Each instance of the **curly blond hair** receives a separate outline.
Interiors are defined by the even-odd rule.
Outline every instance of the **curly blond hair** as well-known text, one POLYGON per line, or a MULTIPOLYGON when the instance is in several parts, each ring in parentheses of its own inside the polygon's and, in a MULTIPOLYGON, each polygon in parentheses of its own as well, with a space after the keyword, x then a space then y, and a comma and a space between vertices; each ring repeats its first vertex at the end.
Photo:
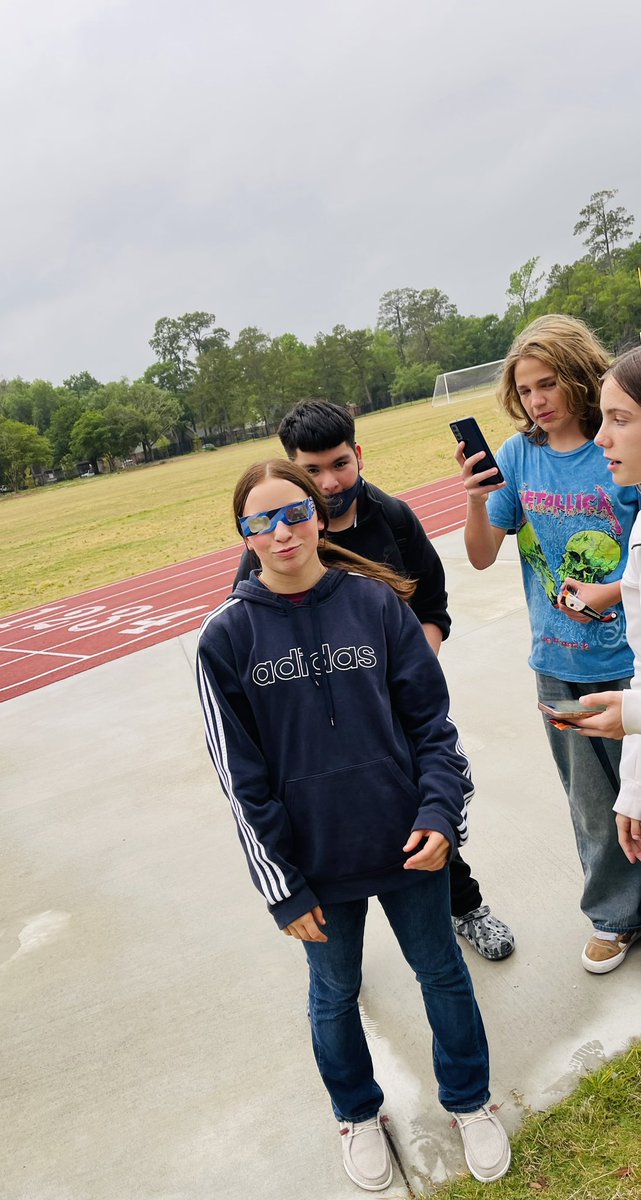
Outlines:
POLYGON ((538 318, 530 324, 516 337, 505 359, 498 387, 498 401, 512 420, 517 430, 538 444, 544 444, 548 438, 546 432, 533 424, 524 407, 515 385, 515 369, 520 359, 531 357, 540 360, 555 373, 558 386, 566 398, 569 413, 579 416, 581 429, 586 438, 593 439, 601 423, 599 397, 601 380, 610 363, 610 356, 598 338, 582 320, 561 314, 549 314, 538 318))

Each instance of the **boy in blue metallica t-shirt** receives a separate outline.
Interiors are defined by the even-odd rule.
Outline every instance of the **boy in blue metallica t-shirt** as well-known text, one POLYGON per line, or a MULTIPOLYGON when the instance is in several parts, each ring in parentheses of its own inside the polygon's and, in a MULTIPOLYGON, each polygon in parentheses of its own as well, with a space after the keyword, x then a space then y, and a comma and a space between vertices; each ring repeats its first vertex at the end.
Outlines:
MULTIPOLYGON (((609 364, 606 352, 584 323, 566 316, 549 315, 537 319, 518 336, 505 361, 498 397, 519 431, 500 448, 496 458, 506 482, 492 486, 493 469, 472 474, 483 453, 464 458, 464 446, 456 450, 468 497, 465 539, 470 562, 480 570, 492 565, 507 532, 516 532, 532 633, 530 665, 535 671, 540 701, 578 700, 581 695, 627 688, 633 667, 621 604, 621 583, 629 535, 640 507, 637 489, 614 487, 601 451, 593 441, 600 424, 599 383, 609 364), (600 613, 615 606, 619 619, 605 623, 572 611, 558 600, 564 585, 570 585, 590 608, 600 613)), ((610 738, 583 739, 573 730, 560 730, 545 720, 545 728, 569 804, 585 880, 581 906, 594 928, 581 956, 584 968, 601 975, 617 967, 641 932, 641 877, 619 851, 612 808, 618 794, 620 744, 610 738)))

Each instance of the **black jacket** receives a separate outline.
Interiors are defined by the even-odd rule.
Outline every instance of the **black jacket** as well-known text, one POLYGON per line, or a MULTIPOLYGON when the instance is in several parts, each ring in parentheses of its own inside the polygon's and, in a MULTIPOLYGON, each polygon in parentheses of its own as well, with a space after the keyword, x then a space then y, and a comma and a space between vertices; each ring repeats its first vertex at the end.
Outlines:
MULTIPOLYGON (((326 536, 334 543, 376 562, 385 563, 401 574, 417 580, 417 587, 410 604, 421 624, 431 623, 439 627, 445 640, 449 636, 451 621, 448 613, 444 570, 440 559, 417 517, 407 503, 364 480, 357 502, 357 524, 342 531, 328 531, 326 536)), ((244 550, 234 582, 234 586, 249 576, 252 570, 260 567, 257 556, 244 550)))

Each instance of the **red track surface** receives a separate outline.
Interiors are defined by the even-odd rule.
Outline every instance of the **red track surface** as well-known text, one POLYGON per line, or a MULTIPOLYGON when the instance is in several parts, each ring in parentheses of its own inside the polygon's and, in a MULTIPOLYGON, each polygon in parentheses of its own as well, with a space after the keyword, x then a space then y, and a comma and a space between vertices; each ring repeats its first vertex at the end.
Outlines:
MULTIPOLYGON (((199 627, 204 617, 229 593, 242 547, 237 546, 168 567, 0 619, 0 701, 7 700, 199 627)), ((430 538, 462 527, 465 515, 465 497, 458 475, 401 494, 418 515, 430 538)))

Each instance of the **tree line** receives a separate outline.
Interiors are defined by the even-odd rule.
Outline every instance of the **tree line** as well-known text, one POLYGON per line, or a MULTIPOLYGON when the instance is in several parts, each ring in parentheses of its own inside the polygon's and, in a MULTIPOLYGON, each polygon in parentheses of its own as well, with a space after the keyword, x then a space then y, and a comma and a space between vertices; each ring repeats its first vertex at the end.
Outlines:
POLYGON ((616 190, 595 192, 579 215, 573 234, 582 237, 586 253, 571 265, 554 265, 546 276, 538 271, 539 257, 535 255, 510 275, 504 315, 464 316, 439 288, 401 288, 386 292, 380 299, 376 328, 349 329, 339 323, 307 344, 289 332, 273 337, 253 325, 243 328, 234 342, 209 311, 159 318, 149 343, 155 358, 140 379, 101 383, 85 370, 56 385, 44 380, 25 381, 21 378, 0 381, 0 480, 4 490, 17 490, 41 478, 44 469, 54 468, 56 478, 73 477, 83 464, 112 470, 136 456, 144 460, 274 432, 283 414, 301 397, 320 396, 362 412, 431 396, 437 374, 503 358, 515 334, 535 316, 558 311, 585 319, 614 354, 637 340, 641 329, 641 240, 632 240, 633 216, 614 203, 616 190))

